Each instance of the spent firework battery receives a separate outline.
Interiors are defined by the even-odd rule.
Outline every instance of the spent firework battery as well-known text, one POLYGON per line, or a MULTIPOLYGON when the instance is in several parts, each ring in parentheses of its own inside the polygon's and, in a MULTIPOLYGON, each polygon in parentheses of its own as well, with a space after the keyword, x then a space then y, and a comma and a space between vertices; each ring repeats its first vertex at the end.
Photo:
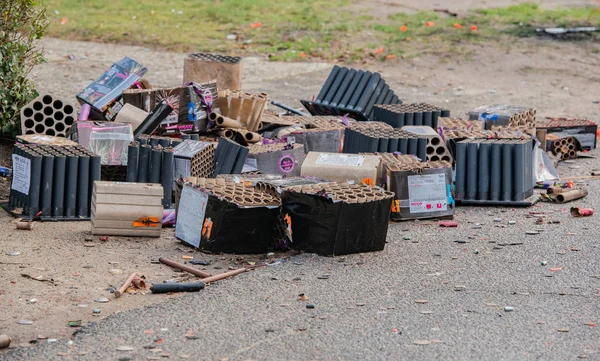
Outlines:
POLYGON ((344 67, 340 67, 336 65, 333 68, 320 91, 313 101, 302 100, 301 102, 312 115, 347 115, 357 120, 373 120, 374 116, 373 111, 374 105, 379 104, 396 104, 401 102, 379 73, 372 73, 368 71, 358 70, 344 67))
POLYGON ((527 206, 533 204, 527 199, 533 195, 534 182, 533 177, 533 141, 529 139, 490 139, 486 140, 479 139, 475 140, 464 140, 456 143, 456 178, 455 183, 457 204, 527 206))
POLYGON ((452 189, 452 166, 450 162, 442 161, 421 162, 412 156, 384 153, 379 155, 382 160, 382 177, 381 182, 387 190, 395 194, 391 210, 391 220, 425 219, 432 218, 452 218, 455 210, 455 204, 452 189))
POLYGON ((20 113, 22 134, 41 134, 51 136, 55 136, 66 137, 69 129, 75 121, 75 111, 73 106, 59 99, 55 98, 48 94, 41 95, 22 108, 20 113))
POLYGON ((428 126, 434 128, 438 128, 438 119, 441 117, 450 117, 450 111, 440 107, 423 103, 416 103, 414 104, 388 104, 376 105, 374 108, 374 119, 389 124, 395 128, 400 128, 406 126, 428 126))
POLYGON ((284 191, 281 197, 282 201, 282 211, 292 248, 328 256, 377 251, 383 250, 385 245, 391 206, 394 194, 375 187, 354 184, 330 182, 322 184, 296 186, 284 191))
POLYGON ((344 135, 343 153, 365 153, 386 152, 390 153, 399 152, 402 154, 410 154, 415 155, 421 159, 426 159, 427 153, 427 137, 407 132, 400 129, 358 129, 346 128, 344 135))
POLYGON ((537 121, 536 126, 537 129, 545 129, 547 134, 562 133, 572 137, 576 138, 580 146, 580 150, 590 150, 596 148, 597 132, 598 128, 595 123, 587 119, 565 118, 545 118, 537 121))
POLYGON ((131 142, 128 149, 127 172, 127 182, 152 183, 159 183, 162 185, 164 194, 162 200, 163 208, 171 208, 172 204, 174 157, 174 151, 170 144, 164 143, 167 147, 164 148, 159 144, 153 147, 147 144, 142 145, 138 142, 131 142))
POLYGON ((273 249, 274 233, 279 214, 279 200, 275 197, 240 183, 234 183, 221 178, 214 179, 190 177, 185 179, 177 209, 176 237, 193 246, 214 253, 220 252, 246 254, 263 253, 273 249))
POLYGON ((18 214, 26 219, 38 218, 42 220, 80 220, 89 219, 92 193, 94 181, 100 180, 101 170, 100 157, 94 153, 81 146, 50 146, 26 144, 16 144, 13 150, 13 175, 8 208, 13 214, 18 214))
POLYGON ((495 104, 493 105, 487 105, 476 108, 469 113, 469 120, 478 120, 483 122, 484 129, 492 129, 493 126, 508 126, 512 127, 519 126, 525 126, 534 127, 536 123, 536 110, 532 108, 501 104, 495 104))

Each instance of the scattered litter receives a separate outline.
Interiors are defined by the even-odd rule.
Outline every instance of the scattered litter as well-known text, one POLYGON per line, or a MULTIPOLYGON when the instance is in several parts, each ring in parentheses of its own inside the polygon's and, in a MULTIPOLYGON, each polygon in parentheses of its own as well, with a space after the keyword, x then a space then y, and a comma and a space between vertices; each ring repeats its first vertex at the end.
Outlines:
POLYGON ((514 307, 509 306, 505 306, 504 309, 505 312, 510 312, 514 311, 514 307))
POLYGON ((433 342, 429 340, 415 340, 413 343, 416 345, 429 345, 433 342))
POLYGON ((555 268, 550 268, 550 271, 553 272, 560 271, 564 269, 561 267, 557 267, 555 268))
POLYGON ((313 304, 308 303, 310 304, 306 304, 306 308, 309 309, 314 309, 315 307, 315 305, 313 304))
POLYGON ((102 303, 106 303, 111 301, 107 298, 101 297, 102 298, 98 298, 94 299, 95 302, 102 303))
POLYGON ((559 332, 569 332, 569 329, 567 328, 560 328, 556 330, 559 332))
POLYGON ((18 320, 17 323, 21 325, 32 325, 33 323, 33 321, 27 320, 18 320))
POLYGON ((328 274, 324 274, 317 277, 319 279, 329 279, 330 275, 328 274))
POLYGON ((418 299, 414 301, 418 304, 426 304, 430 301, 422 299, 418 299))
POLYGON ((591 216, 594 214, 594 210, 590 208, 584 208, 576 207, 572 207, 570 210, 571 215, 574 217, 584 217, 591 216))
POLYGON ((68 321, 67 327, 81 327, 82 325, 82 320, 77 320, 73 321, 68 321))
POLYGON ((17 251, 16 251, 13 251, 5 253, 9 256, 18 256, 22 253, 17 251))
POLYGON ((439 226, 442 227, 458 227, 458 223, 453 221, 441 221, 440 223, 439 221, 439 226))
POLYGON ((130 346, 120 346, 115 350, 120 351, 126 352, 133 351, 136 349, 130 346))

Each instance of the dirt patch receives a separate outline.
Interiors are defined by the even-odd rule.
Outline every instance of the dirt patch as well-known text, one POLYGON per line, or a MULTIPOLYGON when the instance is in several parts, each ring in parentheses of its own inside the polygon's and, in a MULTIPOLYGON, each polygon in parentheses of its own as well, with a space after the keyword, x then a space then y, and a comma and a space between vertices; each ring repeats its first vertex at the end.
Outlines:
POLYGON ((35 223, 33 231, 20 231, 15 229, 15 219, 2 211, 0 219, 3 231, 0 235, 0 272, 3 282, 0 298, 3 309, 0 318, 3 333, 10 335, 16 345, 40 342, 38 336, 61 339, 69 338, 76 328, 68 327, 68 321, 81 320, 84 325, 120 311, 146 306, 167 300, 178 295, 153 295, 147 290, 126 294, 118 299, 110 292, 109 287, 118 288, 133 271, 145 276, 148 285, 176 278, 195 279, 187 274, 178 272, 162 264, 153 263, 161 256, 179 262, 186 262, 181 256, 191 256, 196 260, 205 260, 211 263, 207 266, 194 266, 214 274, 225 272, 231 267, 239 268, 250 265, 246 261, 257 261, 262 257, 251 256, 241 257, 229 255, 225 256, 202 254, 176 240, 172 229, 164 229, 161 239, 142 238, 109 237, 107 241, 100 241, 98 237, 91 237, 89 222, 57 222, 35 223), (33 321, 31 325, 19 325, 20 320, 33 321), (106 297, 110 302, 100 303, 94 300, 106 297), (8 256, 9 252, 20 252, 15 256, 8 256), (93 309, 99 309, 102 313, 94 314, 93 309), (44 279, 48 281, 33 280, 29 277, 44 279))

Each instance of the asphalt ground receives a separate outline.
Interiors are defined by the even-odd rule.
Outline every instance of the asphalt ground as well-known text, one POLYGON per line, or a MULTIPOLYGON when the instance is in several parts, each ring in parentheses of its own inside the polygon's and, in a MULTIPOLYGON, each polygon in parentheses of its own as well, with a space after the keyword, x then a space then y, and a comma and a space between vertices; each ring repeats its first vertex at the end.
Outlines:
POLYGON ((599 181, 590 181, 588 198, 565 205, 540 203, 529 209, 458 207, 455 218, 459 228, 440 228, 437 221, 390 223, 385 251, 335 257, 322 257, 311 254, 294 255, 228 280, 220 281, 199 292, 146 308, 119 313, 79 329, 71 341, 43 342, 34 347, 14 349, 0 356, 0 360, 142 360, 167 354, 173 359, 214 360, 549 360, 600 359, 600 308, 598 304, 600 293, 600 230, 595 215, 590 218, 573 218, 569 212, 570 205, 597 208, 600 204, 599 181), (544 221, 561 221, 557 224, 536 224, 530 212, 542 212, 544 221), (118 351, 119 346, 130 346, 133 351, 118 351), (539 230, 539 235, 525 235, 531 230, 539 230), (306 295, 307 301, 298 301, 300 293, 306 295))

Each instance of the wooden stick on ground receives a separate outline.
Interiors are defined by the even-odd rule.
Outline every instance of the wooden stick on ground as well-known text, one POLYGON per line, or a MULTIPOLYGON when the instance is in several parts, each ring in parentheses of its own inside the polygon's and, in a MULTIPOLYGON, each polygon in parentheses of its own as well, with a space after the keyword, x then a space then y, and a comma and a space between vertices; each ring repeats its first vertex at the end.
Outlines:
POLYGON ((134 279, 138 277, 137 273, 134 272, 129 276, 125 282, 119 289, 114 292, 115 297, 117 298, 121 297, 124 292, 125 294, 125 292, 134 279))
POLYGON ((220 274, 214 276, 208 277, 202 279, 202 282, 207 283, 214 282, 220 280, 237 275, 243 273, 247 271, 247 269, 243 268, 242 268, 230 271, 220 274))
POLYGON ((165 264, 174 268, 181 269, 181 270, 192 274, 198 277, 203 278, 209 277, 213 276, 211 274, 192 267, 187 266, 164 258, 159 258, 159 261, 164 264, 165 264))

